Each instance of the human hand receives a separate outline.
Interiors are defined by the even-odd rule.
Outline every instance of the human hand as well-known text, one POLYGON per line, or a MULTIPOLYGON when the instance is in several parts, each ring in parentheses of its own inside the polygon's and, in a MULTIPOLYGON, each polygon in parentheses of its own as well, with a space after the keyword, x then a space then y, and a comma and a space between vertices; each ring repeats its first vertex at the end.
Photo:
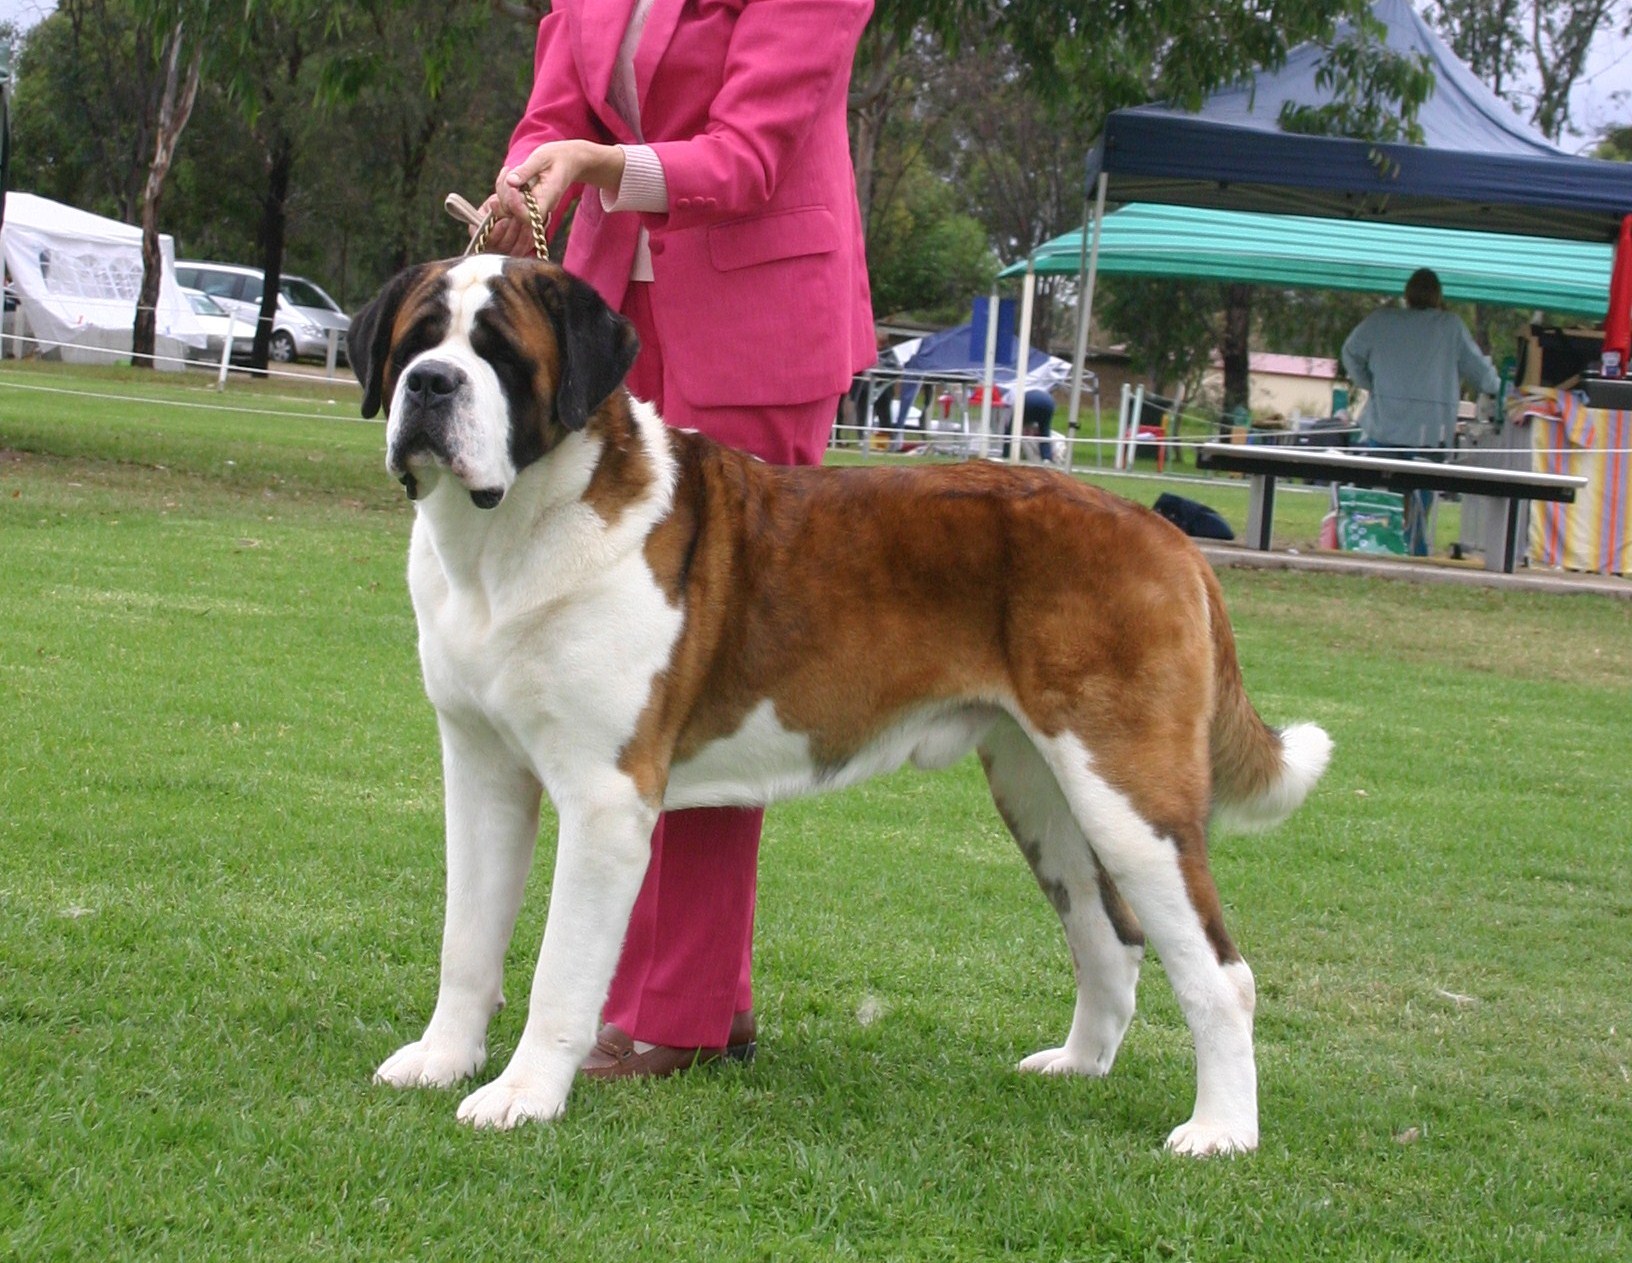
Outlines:
MULTIPOLYGON (((483 219, 490 214, 496 215, 489 228, 485 246, 486 252, 527 257, 531 257, 534 252, 533 238, 523 210, 521 219, 506 217, 500 211, 500 199, 496 193, 489 196, 479 208, 479 214, 483 219)), ((473 239, 479 229, 477 225, 473 225, 470 232, 473 239)))
POLYGON ((621 147, 580 140, 567 140, 541 144, 516 167, 501 170, 495 184, 495 196, 489 201, 499 207, 499 216, 489 240, 491 249, 505 253, 530 253, 531 239, 525 204, 519 191, 532 180, 532 193, 541 213, 548 219, 570 186, 581 183, 616 193, 623 176, 624 153, 621 147))

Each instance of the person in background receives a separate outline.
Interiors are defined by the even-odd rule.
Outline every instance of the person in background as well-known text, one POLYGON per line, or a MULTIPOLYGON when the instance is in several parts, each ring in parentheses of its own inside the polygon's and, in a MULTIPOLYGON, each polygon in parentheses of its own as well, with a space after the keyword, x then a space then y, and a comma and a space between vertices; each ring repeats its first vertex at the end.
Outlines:
MULTIPOLYGON (((627 384, 675 427, 692 429, 777 464, 819 464, 846 388, 875 359, 875 335, 846 117, 851 64, 873 0, 579 0, 556 4, 538 27, 533 91, 485 210, 500 209, 489 248, 521 255, 532 250, 521 186, 530 179, 538 206, 556 221, 575 198, 577 209, 563 263, 633 322, 642 345, 627 384)), ((750 975, 761 810, 710 808, 665 813, 653 836, 651 858, 603 1014, 604 1028, 581 1073, 597 1077, 663 1075, 721 1057, 751 1057, 756 1037, 750 975)))
MULTIPOLYGON (((1495 394, 1501 385, 1493 363, 1478 347, 1460 317, 1445 308, 1440 280, 1431 269, 1421 268, 1409 276, 1404 290, 1405 306, 1378 309, 1362 320, 1342 345, 1341 359, 1350 381, 1370 395, 1358 419, 1363 445, 1377 450, 1374 454, 1393 457, 1442 460, 1450 447, 1456 423, 1461 381, 1486 394, 1495 394)), ((1412 492, 1406 496, 1405 529, 1412 555, 1427 555, 1433 492, 1412 492)))
POLYGON ((1025 391, 1023 398, 1022 429, 1025 436, 1035 441, 1039 458, 1044 463, 1051 463, 1053 456, 1052 434, 1055 403, 1052 395, 1047 390, 1032 388, 1025 391))

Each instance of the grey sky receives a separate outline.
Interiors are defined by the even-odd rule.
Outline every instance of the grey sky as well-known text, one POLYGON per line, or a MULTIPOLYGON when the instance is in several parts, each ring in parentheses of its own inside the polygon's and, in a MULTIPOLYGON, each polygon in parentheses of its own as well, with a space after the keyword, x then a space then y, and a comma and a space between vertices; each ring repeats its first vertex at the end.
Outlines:
POLYGON ((0 0, 0 21, 11 21, 24 28, 33 24, 56 7, 54 0, 0 0))

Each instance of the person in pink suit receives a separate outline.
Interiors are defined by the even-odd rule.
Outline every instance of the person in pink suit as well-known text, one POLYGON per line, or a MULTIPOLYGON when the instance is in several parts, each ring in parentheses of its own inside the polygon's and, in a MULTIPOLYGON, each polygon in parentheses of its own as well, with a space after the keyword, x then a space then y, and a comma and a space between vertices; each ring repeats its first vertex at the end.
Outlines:
MULTIPOLYGON (((851 62, 873 0, 558 0, 538 28, 533 90, 486 209, 500 208, 489 248, 522 255, 533 248, 519 187, 531 178, 536 202, 555 223, 576 198, 577 206, 563 263, 633 322, 642 344, 627 385, 676 427, 692 429, 778 464, 820 464, 842 394, 876 356, 863 237, 845 119, 851 62)), ((755 1045, 750 966, 762 810, 725 808, 666 812, 655 829, 649 865, 603 1014, 602 1035, 581 1072, 600 1077, 664 1074, 723 1056, 750 1057, 755 1045)))

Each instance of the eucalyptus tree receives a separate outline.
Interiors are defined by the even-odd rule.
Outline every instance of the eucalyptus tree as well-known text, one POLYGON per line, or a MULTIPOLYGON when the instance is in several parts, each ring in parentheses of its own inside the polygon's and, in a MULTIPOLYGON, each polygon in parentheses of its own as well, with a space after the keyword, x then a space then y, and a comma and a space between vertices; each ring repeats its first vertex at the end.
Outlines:
POLYGON ((140 204, 143 274, 136 305, 132 342, 133 364, 155 367, 156 320, 162 275, 159 221, 160 210, 178 144, 192 113, 198 90, 207 36, 210 0, 137 0, 135 7, 138 24, 155 34, 162 31, 158 56, 161 73, 149 98, 142 104, 151 114, 153 151, 147 163, 140 204))
POLYGON ((1556 143, 1578 122, 1571 114, 1571 95, 1584 72, 1592 48, 1632 30, 1632 5, 1626 0, 1435 0, 1427 14, 1454 50, 1484 82, 1527 117, 1546 136, 1556 143))
POLYGON ((29 32, 23 44, 18 87, 17 182, 48 196, 142 226, 143 275, 137 293, 133 329, 133 359, 137 365, 152 366, 161 271, 159 213, 177 147, 198 90, 210 0, 62 0, 56 10, 29 32))
POLYGON ((310 112, 323 110, 343 89, 324 91, 323 64, 326 56, 342 48, 362 17, 359 4, 321 0, 245 0, 232 23, 218 26, 218 80, 242 128, 241 139, 254 151, 259 169, 257 250, 264 280, 250 363, 257 371, 266 369, 286 250, 289 202, 300 152, 299 138, 312 134, 304 123, 310 112))
POLYGON ((150 108, 164 74, 153 27, 143 19, 134 0, 61 0, 56 9, 25 34, 18 56, 14 102, 14 185, 129 223, 136 222, 147 166, 153 152, 153 112, 150 108))

